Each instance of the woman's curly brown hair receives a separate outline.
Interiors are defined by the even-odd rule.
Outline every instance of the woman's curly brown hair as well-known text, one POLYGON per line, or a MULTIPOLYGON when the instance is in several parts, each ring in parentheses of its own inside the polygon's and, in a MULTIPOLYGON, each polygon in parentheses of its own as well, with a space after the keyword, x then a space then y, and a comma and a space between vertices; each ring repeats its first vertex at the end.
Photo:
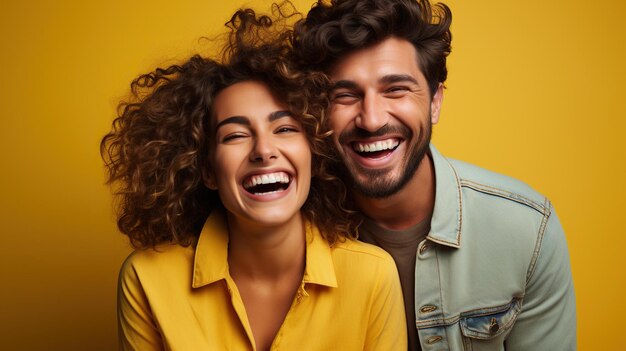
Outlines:
MULTIPOLYGON (((216 191, 209 190, 203 183, 203 174, 209 171, 209 148, 212 141, 210 126, 212 106, 215 96, 223 89, 243 80, 257 80, 265 83, 302 123, 313 152, 313 168, 316 176, 312 178, 311 189, 302 211, 306 218, 319 227, 321 232, 331 244, 343 237, 353 237, 359 220, 355 213, 347 208, 347 191, 343 183, 329 172, 332 152, 324 111, 328 104, 328 82, 325 76, 315 73, 296 71, 290 59, 290 32, 278 27, 269 16, 257 16, 252 9, 237 11, 226 25, 230 30, 229 39, 221 56, 221 62, 196 55, 182 64, 161 68, 140 76, 131 83, 131 99, 120 103, 117 118, 113 121, 112 129, 101 141, 100 150, 108 172, 107 182, 116 188, 118 226, 136 248, 145 248, 168 242, 189 246, 197 238, 204 222, 213 208, 222 206, 216 191)), ((280 5, 273 5, 281 20, 289 19, 280 5)))

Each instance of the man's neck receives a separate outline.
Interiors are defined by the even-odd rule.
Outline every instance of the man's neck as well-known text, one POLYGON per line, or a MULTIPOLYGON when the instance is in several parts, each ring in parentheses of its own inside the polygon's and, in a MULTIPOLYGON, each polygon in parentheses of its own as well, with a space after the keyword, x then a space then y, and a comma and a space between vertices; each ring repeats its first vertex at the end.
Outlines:
POLYGON ((410 181, 397 193, 387 198, 367 198, 359 194, 355 194, 356 203, 360 210, 380 226, 384 228, 395 230, 403 230, 419 223, 425 219, 433 212, 435 196, 435 176, 433 163, 430 155, 426 154, 420 163, 419 167, 410 181))

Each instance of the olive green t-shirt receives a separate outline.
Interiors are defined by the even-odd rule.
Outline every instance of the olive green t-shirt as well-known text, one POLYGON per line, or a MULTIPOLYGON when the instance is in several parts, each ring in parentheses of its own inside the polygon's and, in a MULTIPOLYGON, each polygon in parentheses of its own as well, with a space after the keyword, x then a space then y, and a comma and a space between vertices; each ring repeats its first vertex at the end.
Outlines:
POLYGON ((414 294, 415 290, 415 269, 417 249, 418 245, 429 234, 431 216, 428 216, 425 220, 411 227, 404 230, 391 230, 380 227, 370 219, 366 219, 363 224, 359 229, 359 240, 379 246, 388 252, 393 258, 396 264, 401 282, 407 321, 407 331, 409 351, 421 350, 417 330, 415 326, 415 309, 414 304, 415 298, 414 294))

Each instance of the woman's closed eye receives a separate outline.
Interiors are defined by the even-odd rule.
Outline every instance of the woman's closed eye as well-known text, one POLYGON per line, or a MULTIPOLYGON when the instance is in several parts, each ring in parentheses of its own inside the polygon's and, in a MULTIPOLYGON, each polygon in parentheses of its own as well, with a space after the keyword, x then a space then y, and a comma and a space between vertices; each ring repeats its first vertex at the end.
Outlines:
POLYGON ((224 143, 233 142, 248 137, 248 134, 240 132, 235 132, 237 133, 232 133, 228 134, 221 138, 221 142, 224 143))
POLYGON ((274 133, 277 134, 294 133, 298 133, 300 132, 300 128, 290 125, 285 125, 277 128, 276 128, 274 133))

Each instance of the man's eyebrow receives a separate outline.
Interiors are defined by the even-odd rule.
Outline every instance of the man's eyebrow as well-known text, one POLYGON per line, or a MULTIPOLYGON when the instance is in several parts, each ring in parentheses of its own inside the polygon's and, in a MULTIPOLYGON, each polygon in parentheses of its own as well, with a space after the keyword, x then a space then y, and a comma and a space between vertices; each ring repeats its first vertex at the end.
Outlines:
POLYGON ((217 130, 222 126, 228 124, 240 124, 249 126, 250 122, 248 118, 243 116, 231 116, 221 121, 217 124, 215 129, 217 130))
POLYGON ((379 79, 379 83, 384 84, 389 84, 403 82, 409 82, 414 84, 419 85, 419 84, 415 78, 409 75, 405 74, 394 74, 390 75, 386 75, 379 79))
MULTIPOLYGON (((418 81, 410 75, 406 74, 390 74, 392 75, 387 75, 380 78, 379 81, 380 84, 389 84, 401 82, 409 82, 414 84, 419 85, 418 81)), ((334 83, 331 90, 342 89, 342 88, 349 89, 353 90, 358 89, 358 85, 354 81, 348 80, 339 80, 334 83)))
POLYGON ((349 80, 341 80, 334 82, 334 83, 331 88, 331 90, 342 89, 342 88, 354 90, 358 88, 357 84, 353 81, 349 80))

